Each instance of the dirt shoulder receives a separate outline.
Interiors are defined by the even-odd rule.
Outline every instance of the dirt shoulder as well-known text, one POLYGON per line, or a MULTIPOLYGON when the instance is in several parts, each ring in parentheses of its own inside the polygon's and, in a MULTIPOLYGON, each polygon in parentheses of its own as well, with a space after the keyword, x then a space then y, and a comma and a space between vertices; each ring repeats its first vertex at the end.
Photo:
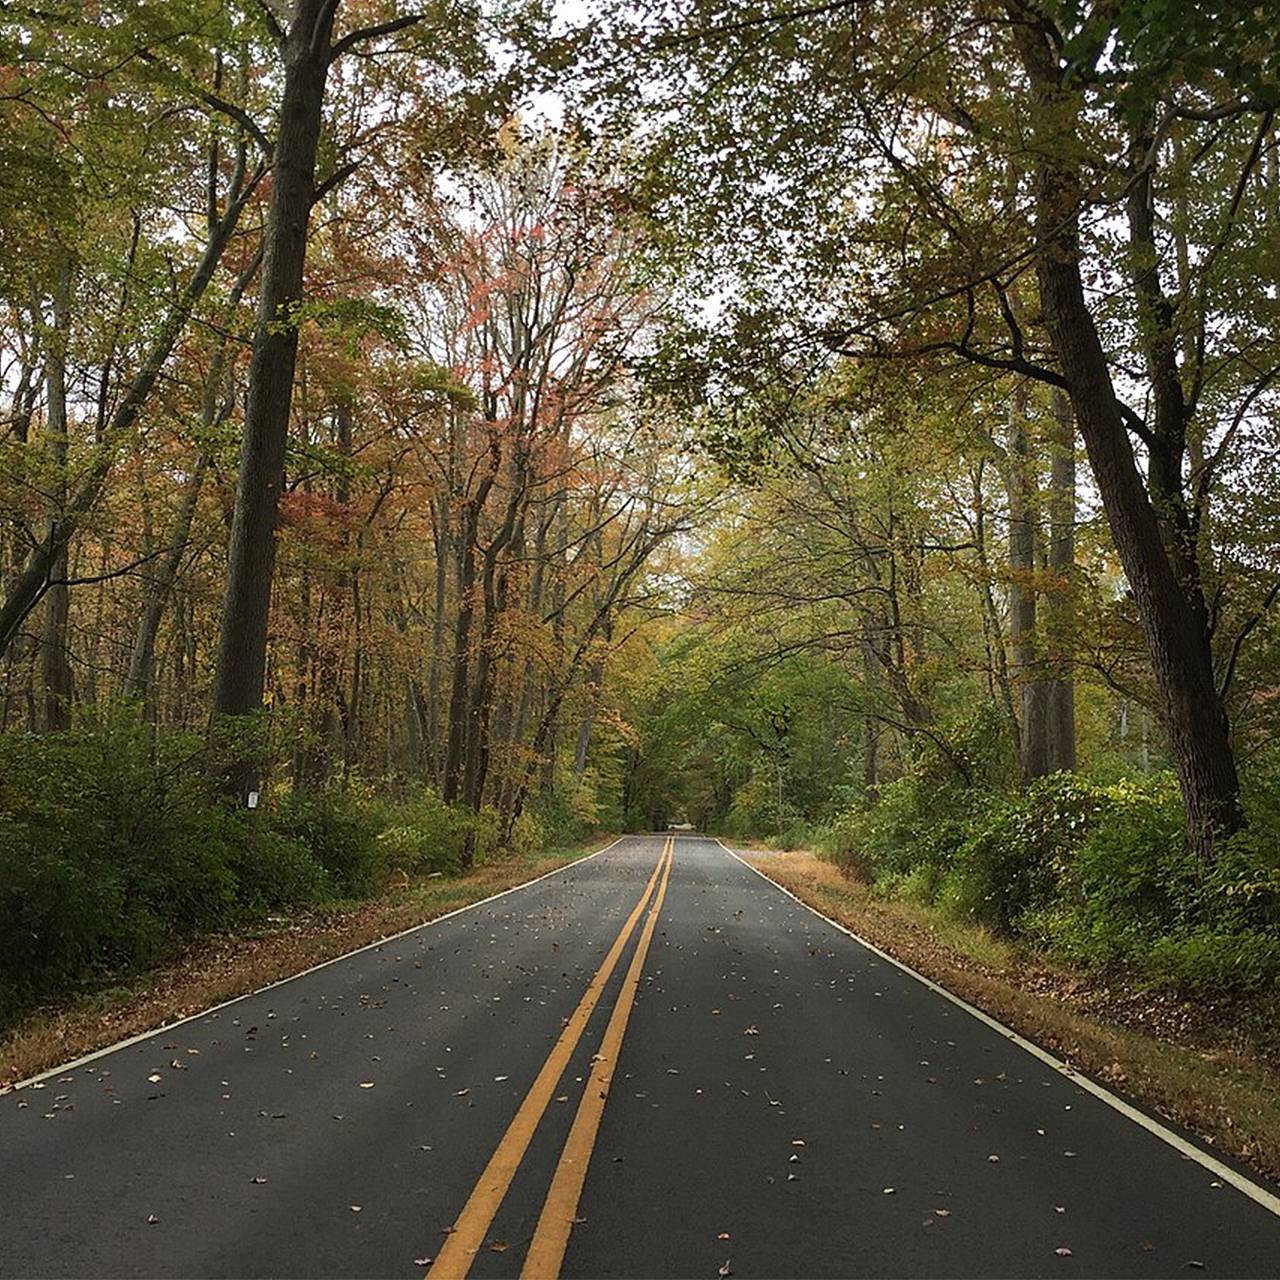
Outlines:
POLYGON ((1241 1029, 1262 1012, 1255 1008, 1240 1012, 1235 1033, 1223 1031, 1230 1010, 1109 986, 1011 947, 982 930, 952 921, 933 910, 875 896, 867 885, 847 877, 835 866, 808 853, 747 850, 742 856, 766 876, 818 910, 1116 1091, 1186 1127, 1212 1146, 1237 1157, 1267 1178, 1280 1178, 1280 1071, 1241 1029))
POLYGON ((170 961, 111 985, 104 981, 61 1006, 39 1009, 11 1028, 0 1031, 0 1091, 7 1091, 14 1083, 121 1040, 150 1031, 415 926, 581 859, 608 842, 603 838, 587 847, 496 859, 461 876, 403 879, 375 900, 348 908, 273 917, 251 928, 206 938, 192 943, 170 961))

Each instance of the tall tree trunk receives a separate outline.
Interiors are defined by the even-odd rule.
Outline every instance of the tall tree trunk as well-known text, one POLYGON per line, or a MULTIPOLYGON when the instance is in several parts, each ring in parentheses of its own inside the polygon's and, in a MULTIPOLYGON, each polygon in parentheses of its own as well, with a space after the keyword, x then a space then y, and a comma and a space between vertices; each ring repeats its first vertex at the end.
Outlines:
MULTIPOLYGON (((1037 243, 1036 262, 1043 311, 1108 520, 1113 539, 1137 607, 1160 695, 1162 717, 1178 776, 1191 846, 1206 860, 1212 860, 1216 836, 1238 830, 1243 824, 1237 768, 1224 708, 1217 693, 1209 635, 1202 616, 1189 603, 1163 543, 1160 520, 1143 485, 1099 335, 1083 291, 1079 226, 1083 195, 1073 161, 1054 158, 1055 151, 1067 156, 1065 139, 1050 134, 1039 147, 1036 202, 1037 243)), ((1041 29, 1031 26, 1016 7, 1012 15, 1025 66, 1045 117, 1045 129, 1060 130, 1079 115, 1074 96, 1060 87, 1058 58, 1041 29)))
MULTIPOLYGON (((69 725, 74 683, 69 659, 69 619, 68 550, 66 541, 59 543, 50 566, 41 643, 41 666, 44 701, 43 728, 50 733, 67 729, 69 725)), ((66 361, 69 330, 72 267, 69 260, 63 262, 54 285, 51 332, 46 355, 46 394, 45 451, 53 474, 59 508, 65 507, 68 452, 67 381, 66 361)))
POLYGON ((1054 390, 1052 405, 1054 423, 1048 504, 1050 528, 1048 566, 1055 583, 1044 603, 1045 632, 1054 674, 1048 682, 1047 733, 1048 771, 1073 771, 1077 764, 1073 662, 1075 646, 1075 607, 1074 600, 1076 477, 1074 419, 1066 393, 1054 390))
MULTIPOLYGON (((214 692, 214 713, 225 716, 247 715, 261 707, 264 688, 270 602, 276 550, 276 528, 298 345, 297 308, 301 302, 309 216, 315 197, 315 171, 325 86, 331 56, 330 38, 338 5, 332 0, 295 0, 294 17, 284 42, 284 88, 273 160, 271 197, 266 219, 261 286, 251 355, 247 404, 228 559, 214 692)), ((233 793, 245 794, 253 785, 253 767, 247 763, 237 766, 227 785, 233 793)))
POLYGON ((1040 640, 1037 630, 1038 599, 1035 583, 1035 553, 1038 516, 1033 454, 1027 425, 1028 389, 1024 382, 1016 387, 1010 402, 1005 471, 1009 513, 1008 551, 1009 563, 1009 603, 1012 674, 1019 704, 1019 747, 1021 774, 1024 782, 1049 773, 1047 734, 1048 720, 1048 691, 1039 652, 1040 640))
POLYGON ((19 633, 24 621, 44 596, 61 552, 69 545, 85 515, 95 506, 128 434, 140 414, 194 308, 206 290, 263 171, 259 169, 245 181, 242 165, 238 165, 228 196, 227 205, 189 281, 169 305, 148 351, 96 443, 88 464, 59 517, 50 521, 38 545, 30 551, 22 568, 7 585, 0 611, 0 655, 4 654, 19 633))
MULTIPOLYGON (((143 606, 137 629, 124 688, 126 696, 144 699, 148 716, 154 713, 155 646, 160 626, 184 555, 210 459, 202 445, 174 516, 159 569, 145 579, 143 606)), ((202 389, 201 430, 205 436, 229 417, 234 404, 232 378, 226 368, 227 339, 223 337, 214 350, 202 389)), ((260 249, 242 271, 229 296, 226 313, 230 320, 257 270, 261 257, 260 249)), ((211 223, 211 235, 216 228, 216 221, 211 223)))
POLYGON ((476 587, 474 529, 474 522, 470 514, 461 533, 458 551, 457 595, 458 605, 454 633, 452 682, 448 711, 448 734, 442 794, 445 801, 450 804, 459 797, 462 787, 467 737, 468 698, 471 634, 474 617, 474 600, 476 587))

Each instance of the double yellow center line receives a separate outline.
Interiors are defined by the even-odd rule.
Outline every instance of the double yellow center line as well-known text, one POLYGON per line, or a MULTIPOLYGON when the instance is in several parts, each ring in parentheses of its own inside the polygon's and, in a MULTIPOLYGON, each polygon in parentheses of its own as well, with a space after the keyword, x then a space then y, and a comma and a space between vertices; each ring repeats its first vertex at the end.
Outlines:
POLYGON ((511 1184, 542 1117, 613 972, 648 904, 648 914, 619 992, 543 1206, 522 1271, 525 1280, 551 1280, 559 1274, 619 1052, 668 883, 674 852, 674 838, 669 835, 644 891, 565 1026, 476 1185, 427 1275, 428 1280, 464 1280, 511 1184))

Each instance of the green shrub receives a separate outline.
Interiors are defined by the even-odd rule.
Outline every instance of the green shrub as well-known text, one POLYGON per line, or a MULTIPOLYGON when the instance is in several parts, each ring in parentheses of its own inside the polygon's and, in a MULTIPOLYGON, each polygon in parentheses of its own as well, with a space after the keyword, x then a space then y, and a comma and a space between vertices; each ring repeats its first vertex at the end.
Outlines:
POLYGON ((509 842, 512 852, 523 856, 538 852, 554 842, 550 839, 542 818, 538 814, 525 810, 513 823, 509 842))
POLYGON ((1024 924, 1054 905, 1096 815, 1104 805, 1103 798, 1074 775, 1058 774, 1037 780, 1025 789, 992 806, 986 816, 978 819, 950 862, 938 897, 946 907, 1008 935, 1024 932, 1024 924))
POLYGON ((157 735, 132 709, 117 709, 85 721, 69 732, 38 736, 16 733, 0 734, 0 1008, 11 1008, 91 968, 136 964, 152 958, 178 934, 225 925, 241 911, 236 865, 242 831, 236 816, 209 800, 205 790, 201 739, 187 734, 157 735))
POLYGON ((282 797, 268 821, 271 831, 299 843, 328 876, 334 887, 341 895, 354 897, 367 896, 382 886, 390 869, 387 847, 379 839, 369 811, 358 793, 350 789, 336 787, 318 791, 291 792, 282 797))
POLYGON ((1164 774, 1140 781, 1126 781, 1105 789, 1106 808, 1085 839, 1061 889, 1061 911, 1050 926, 1052 943, 1071 957, 1091 964, 1109 964, 1146 954, 1155 940, 1188 924, 1187 909, 1197 894, 1200 867, 1186 845, 1176 781, 1164 774))
POLYGON ((253 829, 244 821, 244 832, 239 842, 234 865, 239 884, 239 895, 244 914, 253 916, 291 906, 315 903, 333 895, 333 883, 325 869, 302 842, 262 824, 253 829))
POLYGON ((1189 934, 1157 938, 1141 960, 1141 969, 1150 981, 1186 994, 1207 995, 1272 988, 1280 981, 1280 935, 1251 932, 1218 932, 1198 930, 1189 934))
POLYGON ((881 786, 877 804, 861 815, 839 819, 843 839, 849 849, 868 861, 877 881, 889 876, 904 876, 922 865, 941 871, 949 867, 969 832, 976 795, 955 783, 934 783, 912 773, 881 786))
POLYGON ((489 807, 476 814, 462 805, 447 805, 432 789, 424 789, 412 799, 398 806, 391 812, 389 825, 377 839, 388 865, 421 873, 455 873, 463 867, 469 847, 474 862, 482 862, 495 851, 500 841, 501 825, 499 815, 489 807))

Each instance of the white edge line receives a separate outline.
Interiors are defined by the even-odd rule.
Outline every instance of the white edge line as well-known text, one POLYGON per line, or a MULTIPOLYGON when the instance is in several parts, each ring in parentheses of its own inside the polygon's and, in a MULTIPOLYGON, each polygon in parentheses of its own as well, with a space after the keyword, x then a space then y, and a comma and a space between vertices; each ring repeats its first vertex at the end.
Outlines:
POLYGON ((76 1070, 88 1063, 224 1009, 239 1002, 264 993, 369 950, 375 949, 531 886, 586 862, 608 851, 628 837, 624 834, 603 847, 532 879, 446 913, 331 958, 298 972, 217 1004, 104 1047, 6 1087, 4 1093, 15 1092, 63 1073, 76 1070))
POLYGON ((1165 1143, 1184 1156, 1193 1160, 1273 1214, 1280 1216, 1280 1197, 1202 1150, 1065 1062, 848 928, 819 911, 717 839, 717 843, 735 859, 779 891, 877 956, 893 965, 1018 1046, 1165 1143))

